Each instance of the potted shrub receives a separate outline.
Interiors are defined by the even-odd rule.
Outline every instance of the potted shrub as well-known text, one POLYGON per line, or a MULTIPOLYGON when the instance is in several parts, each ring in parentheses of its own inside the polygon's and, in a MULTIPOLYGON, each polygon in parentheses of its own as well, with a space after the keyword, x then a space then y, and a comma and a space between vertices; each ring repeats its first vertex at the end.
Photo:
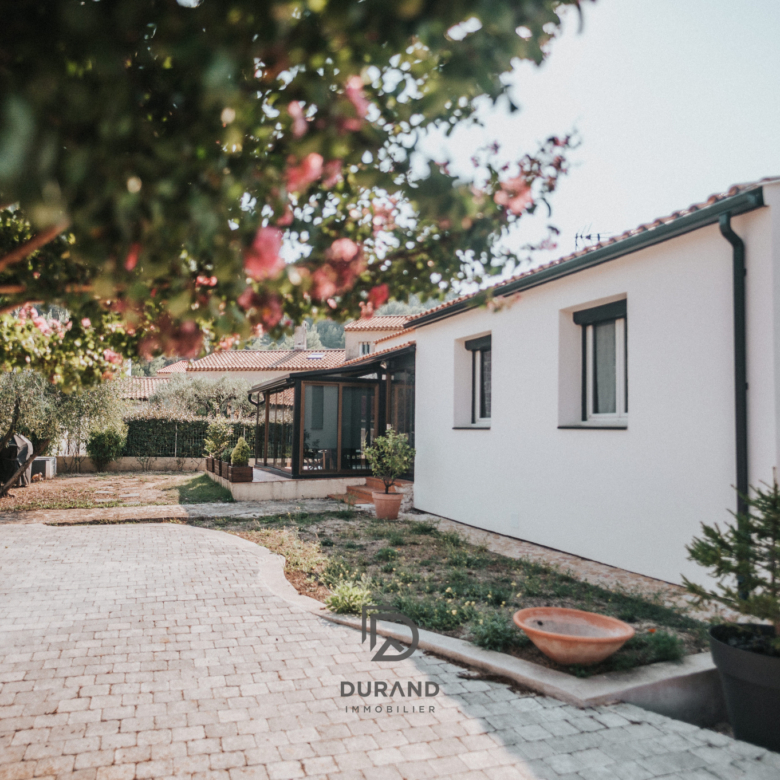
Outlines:
POLYGON ((708 568, 718 582, 715 590, 709 590, 684 578, 686 588, 697 597, 697 603, 715 601, 748 618, 757 618, 768 623, 744 623, 726 622, 710 627, 710 644, 713 657, 721 678, 729 718, 735 737, 780 752, 780 605, 780 489, 775 481, 771 487, 756 489, 746 498, 747 512, 735 515, 737 522, 724 528, 703 525, 703 537, 694 539, 688 549, 690 559, 708 568))
POLYGON ((221 464, 223 453, 227 450, 232 430, 230 423, 225 418, 218 418, 209 424, 204 442, 204 446, 207 456, 212 457, 212 463, 211 470, 215 473, 221 476, 222 472, 221 464))
POLYGON ((252 482, 253 478, 253 468, 249 466, 250 450, 249 446, 243 436, 239 438, 231 456, 230 481, 235 482, 252 482))
POLYGON ((385 491, 371 492, 375 506, 377 517, 381 519, 396 519, 399 513, 403 495, 395 492, 390 492, 397 479, 402 475, 410 471, 415 457, 415 450, 410 446, 406 434, 398 434, 389 426, 385 434, 376 438, 373 444, 365 450, 365 456, 371 467, 373 475, 383 482, 385 491))
POLYGON ((116 428, 107 428, 109 429, 92 431, 89 435, 86 447, 88 455, 94 464, 96 471, 101 472, 105 471, 108 465, 121 457, 126 441, 126 431, 116 428))

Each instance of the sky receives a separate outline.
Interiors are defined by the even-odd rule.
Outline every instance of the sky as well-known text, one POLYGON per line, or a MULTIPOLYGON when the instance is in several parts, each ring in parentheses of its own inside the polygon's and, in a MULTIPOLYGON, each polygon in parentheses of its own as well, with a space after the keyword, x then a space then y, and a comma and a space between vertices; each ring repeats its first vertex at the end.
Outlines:
MULTIPOLYGON (((507 159, 518 159, 546 137, 576 129, 583 143, 570 157, 574 164, 552 199, 552 221, 561 231, 557 251, 537 255, 539 263, 574 251, 577 232, 616 234, 704 199, 734 184, 780 174, 780 2, 776 0, 600 0, 584 4, 584 29, 580 32, 576 14, 567 17, 561 37, 552 44, 548 60, 540 67, 523 62, 512 76, 513 98, 523 110, 511 116, 504 108, 483 112, 487 128, 463 130, 437 148, 437 154, 450 157, 457 169, 469 170, 467 162, 474 149, 497 139, 507 159)), ((547 219, 528 220, 511 244, 538 237, 547 219)))

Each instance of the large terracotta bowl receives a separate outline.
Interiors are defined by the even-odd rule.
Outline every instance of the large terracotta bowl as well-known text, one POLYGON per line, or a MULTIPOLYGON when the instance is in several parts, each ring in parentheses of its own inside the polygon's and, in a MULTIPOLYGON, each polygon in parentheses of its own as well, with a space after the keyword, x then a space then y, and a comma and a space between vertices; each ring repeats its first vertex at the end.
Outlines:
POLYGON ((562 665, 592 665, 603 661, 622 647, 635 634, 632 627, 617 619, 585 611, 564 608, 540 607, 521 610, 515 613, 513 617, 515 624, 526 633, 537 648, 551 659, 562 665))

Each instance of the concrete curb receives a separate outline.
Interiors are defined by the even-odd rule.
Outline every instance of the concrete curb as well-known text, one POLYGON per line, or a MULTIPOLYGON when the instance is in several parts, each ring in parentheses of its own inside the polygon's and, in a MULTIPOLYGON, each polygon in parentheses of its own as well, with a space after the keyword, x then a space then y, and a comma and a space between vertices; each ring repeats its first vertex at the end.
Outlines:
MULTIPOLYGON (((709 652, 688 656, 680 663, 658 663, 624 672, 613 672, 583 679, 498 652, 484 650, 466 641, 419 629, 419 648, 440 656, 513 681, 538 693, 584 708, 622 701, 656 713, 697 725, 704 726, 727 720, 720 681, 709 652)), ((357 630, 362 628, 360 618, 331 613, 321 602, 298 593, 284 575, 285 558, 265 550, 263 580, 265 587, 284 600, 331 622, 357 630)), ((411 632, 407 627, 379 620, 376 633, 407 644, 411 643, 411 632)), ((234 536, 237 541, 260 547, 234 536)))

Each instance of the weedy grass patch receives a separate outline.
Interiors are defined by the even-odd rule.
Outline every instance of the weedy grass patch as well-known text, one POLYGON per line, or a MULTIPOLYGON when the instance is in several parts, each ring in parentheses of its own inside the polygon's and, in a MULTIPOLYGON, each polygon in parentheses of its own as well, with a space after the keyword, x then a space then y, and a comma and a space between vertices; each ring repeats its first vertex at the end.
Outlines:
POLYGON ((360 611, 357 593, 362 589, 370 591, 371 602, 398 609, 421 628, 472 641, 480 647, 497 650, 580 676, 627 669, 660 661, 674 661, 707 648, 706 625, 687 614, 684 610, 666 605, 660 598, 642 596, 616 588, 612 590, 577 579, 570 573, 527 560, 509 558, 471 544, 454 531, 440 532, 433 523, 401 519, 389 523, 353 510, 315 514, 292 514, 255 518, 250 524, 252 539, 288 557, 288 566, 303 566, 310 581, 320 584, 323 601, 329 591, 339 597, 331 602, 341 611, 360 611), (635 628, 636 636, 607 661, 594 667, 560 667, 541 654, 511 621, 516 610, 536 606, 558 606, 597 612, 624 620, 635 628), (256 535, 264 529, 273 529, 277 535, 256 535), (290 532, 278 535, 285 528, 290 532))

